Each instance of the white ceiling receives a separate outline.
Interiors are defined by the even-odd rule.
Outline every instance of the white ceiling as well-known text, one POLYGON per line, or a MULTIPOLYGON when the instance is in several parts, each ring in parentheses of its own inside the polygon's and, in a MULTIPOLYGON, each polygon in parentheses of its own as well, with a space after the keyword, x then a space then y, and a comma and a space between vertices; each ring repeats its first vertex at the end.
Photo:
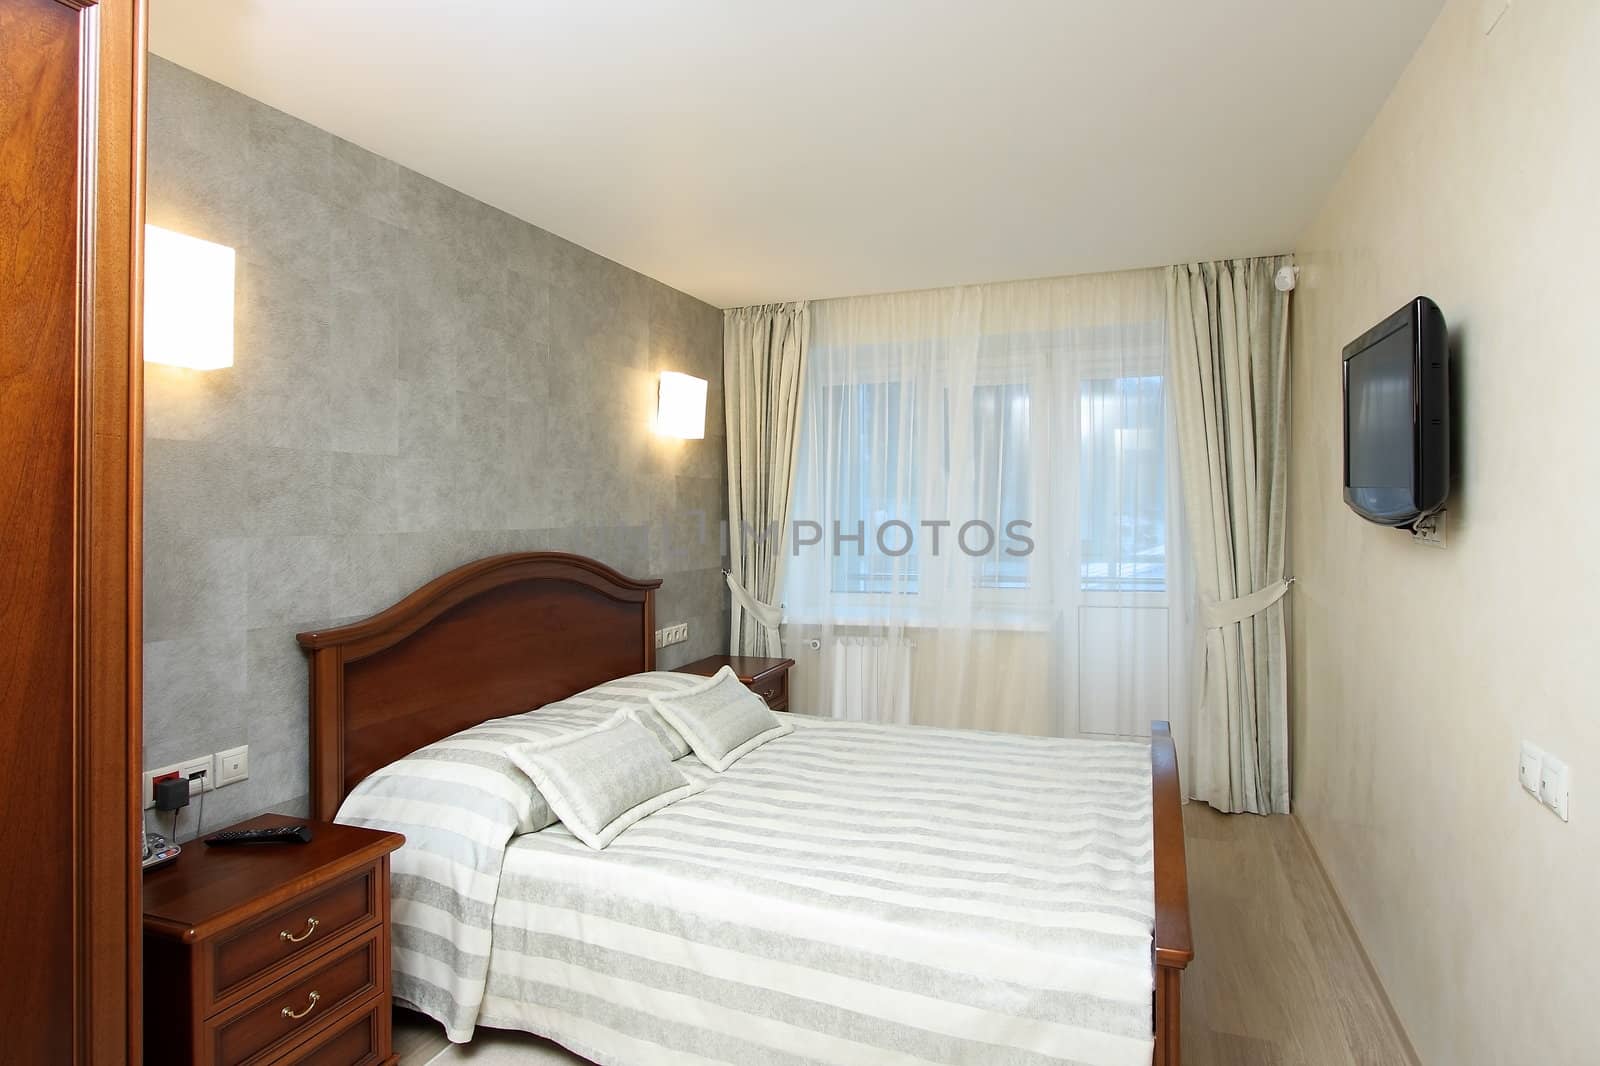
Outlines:
POLYGON ((350 0, 153 0, 151 44, 154 52, 718 306, 1117 269, 1290 250, 1443 3, 1436 0, 350 0))

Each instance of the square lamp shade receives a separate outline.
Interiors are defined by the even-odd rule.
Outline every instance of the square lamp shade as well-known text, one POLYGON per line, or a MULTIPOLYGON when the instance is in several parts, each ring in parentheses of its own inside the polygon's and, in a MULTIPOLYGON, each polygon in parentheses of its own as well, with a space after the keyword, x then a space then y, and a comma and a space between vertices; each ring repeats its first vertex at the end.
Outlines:
POLYGON ((705 413, 708 385, 707 380, 685 374, 667 371, 660 374, 658 401, 657 432, 663 435, 689 439, 703 439, 705 435, 705 413))
POLYGON ((144 359, 149 362, 201 370, 225 368, 233 365, 235 249, 147 224, 145 234, 144 359))

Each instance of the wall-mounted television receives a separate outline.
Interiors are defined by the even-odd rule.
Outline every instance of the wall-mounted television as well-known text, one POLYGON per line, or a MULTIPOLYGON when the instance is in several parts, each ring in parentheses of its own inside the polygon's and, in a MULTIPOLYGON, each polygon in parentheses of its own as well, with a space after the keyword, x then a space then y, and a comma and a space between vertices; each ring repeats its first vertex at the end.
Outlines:
POLYGON ((1450 469, 1450 427, 1447 336, 1443 314, 1431 299, 1418 297, 1346 346, 1343 353, 1344 439, 1344 499, 1350 508, 1367 520, 1392 527, 1410 527, 1443 506, 1448 493, 1450 469))

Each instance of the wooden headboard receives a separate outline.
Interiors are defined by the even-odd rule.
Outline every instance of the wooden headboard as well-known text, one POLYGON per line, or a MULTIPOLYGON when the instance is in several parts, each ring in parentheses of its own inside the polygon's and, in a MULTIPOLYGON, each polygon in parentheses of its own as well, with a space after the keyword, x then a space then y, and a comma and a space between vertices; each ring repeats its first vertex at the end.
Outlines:
POLYGON ((434 741, 486 720, 536 708, 619 676, 654 669, 654 594, 661 580, 633 580, 594 560, 566 553, 530 552, 495 556, 469 563, 438 577, 390 607, 357 623, 297 635, 310 660, 311 797, 313 817, 331 820, 348 791, 370 773, 434 741))

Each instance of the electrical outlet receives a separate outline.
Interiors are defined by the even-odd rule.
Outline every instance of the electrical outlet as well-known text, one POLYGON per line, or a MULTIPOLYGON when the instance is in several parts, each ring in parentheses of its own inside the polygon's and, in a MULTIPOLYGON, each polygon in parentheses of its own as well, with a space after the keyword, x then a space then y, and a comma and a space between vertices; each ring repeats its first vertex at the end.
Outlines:
POLYGON ((1552 755, 1545 754, 1542 761, 1539 794, 1541 801, 1564 821, 1568 821, 1569 771, 1567 765, 1552 755))
POLYGON ((1519 780, 1522 788, 1535 798, 1539 797, 1544 752, 1528 741, 1522 741, 1519 766, 1519 780))
POLYGON ((689 623, 681 623, 656 630, 655 643, 657 649, 686 641, 689 635, 689 623))
POLYGON ((241 746, 216 753, 215 758, 216 767, 213 787, 222 787, 248 778, 248 746, 241 746))
MULTIPOLYGON (((213 789, 215 785, 213 770, 213 756, 209 755, 193 758, 180 763, 145 771, 142 778, 142 806, 146 809, 153 807, 155 802, 153 787, 154 781, 172 774, 185 778, 198 771, 204 771, 206 776, 199 782, 201 791, 213 789)), ((196 792, 195 783, 191 782, 190 789, 192 797, 196 792)))

